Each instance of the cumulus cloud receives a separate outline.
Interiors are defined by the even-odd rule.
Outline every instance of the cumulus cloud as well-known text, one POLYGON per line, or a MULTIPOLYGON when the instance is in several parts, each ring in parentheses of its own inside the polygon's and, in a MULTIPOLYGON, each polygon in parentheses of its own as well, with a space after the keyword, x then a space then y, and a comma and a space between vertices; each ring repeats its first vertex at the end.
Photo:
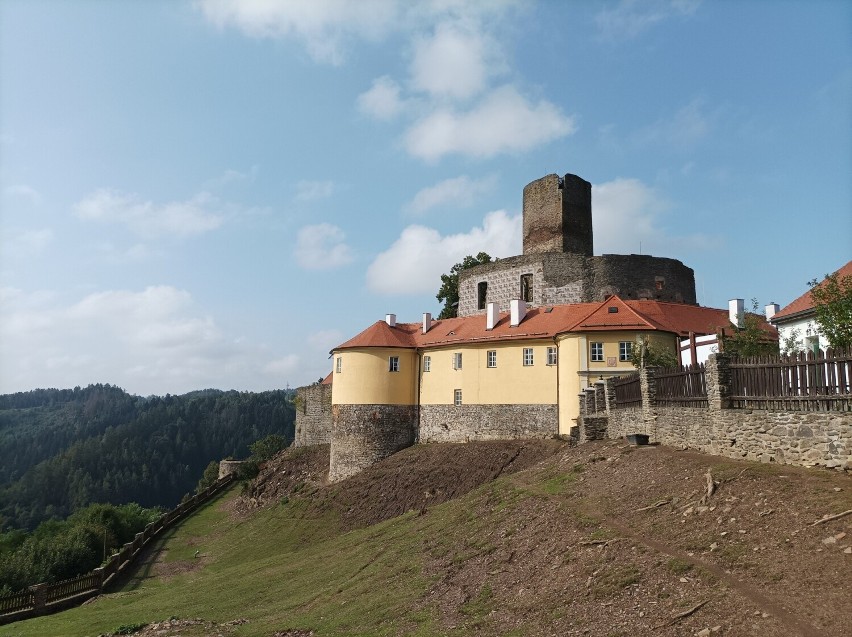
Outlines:
POLYGON ((4 392, 40 387, 70 387, 96 382, 115 383, 135 393, 178 393, 206 387, 235 388, 250 386, 280 387, 296 372, 298 355, 277 356, 261 347, 236 342, 224 334, 212 316, 201 310, 187 291, 168 286, 151 286, 141 290, 103 290, 69 301, 62 301, 53 293, 28 293, 8 288, 0 291, 4 317, 0 324, 0 340, 4 354, 0 359, 0 386, 4 392))
POLYGON ((390 120, 396 117, 403 109, 405 105, 400 96, 400 88, 389 76, 383 76, 373 81, 371 88, 357 97, 357 106, 361 112, 376 119, 383 120, 390 120))
POLYGON ((345 265, 353 261, 352 249, 345 243, 345 234, 342 229, 337 226, 327 223, 322 223, 303 227, 299 231, 294 255, 300 267, 311 270, 322 270, 331 269, 345 265))
POLYGON ((460 112, 447 108, 437 110, 416 123, 406 134, 405 145, 409 153, 428 161, 435 161, 448 154, 459 154, 482 158, 492 157, 501 153, 522 152, 544 143, 570 135, 576 128, 573 118, 564 115, 557 106, 545 100, 532 104, 522 97, 513 86, 504 86, 495 90, 468 112, 460 112))
POLYGON ((204 192, 198 194, 188 200, 156 204, 150 201, 143 201, 138 195, 125 193, 109 189, 99 189, 76 204, 73 209, 79 218, 92 221, 123 224, 136 234, 148 239, 164 236, 183 237, 201 234, 218 228, 224 221, 223 215, 216 211, 218 202, 216 198, 204 192))
POLYGON ((421 214, 434 208, 449 206, 453 208, 467 207, 473 205, 479 196, 485 193, 496 185, 496 178, 492 176, 480 179, 472 179, 466 175, 445 180, 417 192, 413 198, 404 208, 412 214, 421 214))
POLYGON ((297 185, 296 200, 304 202, 312 201, 330 197, 334 192, 335 186, 334 182, 330 180, 318 181, 302 180, 297 185))
POLYGON ((26 200, 35 205, 40 204, 43 198, 40 192, 28 185, 24 184, 18 184, 9 186, 4 189, 4 193, 8 196, 21 198, 26 200))
POLYGON ((436 96, 457 99, 467 99, 482 92, 486 88, 488 77, 503 68, 499 47, 486 33, 469 28, 463 28, 459 23, 445 23, 437 25, 433 34, 416 38, 413 45, 413 58, 410 71, 413 89, 436 96))
POLYGON ((600 11, 595 18, 600 34, 603 38, 610 40, 616 40, 636 37, 660 22, 675 16, 688 16, 694 14, 702 0, 622 0, 618 5, 600 11))
POLYGON ((13 259, 18 259, 36 257, 42 255, 45 251, 54 241, 54 231, 50 228, 42 228, 22 231, 18 233, 7 236, 3 242, 3 254, 13 259))
POLYGON ((369 266, 366 274, 368 287, 375 292, 386 294, 421 294, 435 291, 441 274, 447 272, 453 264, 459 262, 467 255, 485 251, 493 257, 501 257, 519 254, 521 250, 521 215, 511 216, 503 210, 486 214, 481 227, 475 227, 466 233, 443 236, 436 230, 422 225, 411 225, 404 229, 399 238, 386 250, 378 255, 369 266))
POLYGON ((235 27, 250 37, 263 38, 277 38, 294 37, 303 43, 312 59, 318 62, 339 65, 344 61, 347 42, 352 39, 378 40, 396 27, 399 17, 399 3, 388 0, 312 0, 308 2, 283 2, 279 0, 199 0, 196 5, 208 21, 220 28, 235 27))
POLYGON ((637 179, 620 178, 593 186, 593 205, 594 209, 593 226, 596 252, 623 254, 637 253, 652 254, 672 254, 685 252, 689 249, 706 249, 718 244, 718 237, 700 233, 685 235, 670 232, 664 225, 664 215, 671 207, 671 203, 657 191, 637 179))

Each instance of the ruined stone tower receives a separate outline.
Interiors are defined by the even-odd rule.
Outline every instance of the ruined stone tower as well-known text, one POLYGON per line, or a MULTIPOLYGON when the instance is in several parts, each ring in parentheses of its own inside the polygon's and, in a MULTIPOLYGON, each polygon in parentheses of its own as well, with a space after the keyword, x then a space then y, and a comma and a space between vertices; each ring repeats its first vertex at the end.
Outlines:
POLYGON ((523 189, 523 254, 562 252, 588 256, 593 256, 593 237, 591 195, 591 184, 576 175, 568 174, 561 178, 555 174, 551 174, 530 183, 523 189))

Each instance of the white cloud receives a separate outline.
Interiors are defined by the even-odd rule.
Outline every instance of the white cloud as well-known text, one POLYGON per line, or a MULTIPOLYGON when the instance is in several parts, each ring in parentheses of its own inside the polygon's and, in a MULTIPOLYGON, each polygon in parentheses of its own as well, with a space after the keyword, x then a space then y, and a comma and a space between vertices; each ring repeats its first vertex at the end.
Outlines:
POLYGON ((3 308, 0 335, 4 355, 0 359, 0 391, 17 391, 39 387, 70 387, 97 382, 114 383, 136 393, 178 393, 203 388, 280 387, 296 375, 298 358, 294 353, 277 357, 264 348, 236 342, 224 334, 213 318, 198 307, 189 292, 169 286, 151 286, 141 290, 104 290, 67 302, 60 301, 54 293, 28 293, 8 288, 0 292, 3 308))
POLYGON ((316 181, 302 180, 297 185, 296 200, 305 202, 328 198, 334 193, 335 187, 334 182, 329 180, 321 181, 316 181))
POLYGON ((74 210, 78 217, 85 220, 124 224, 138 235, 146 238, 165 237, 182 237, 200 234, 216 229, 223 223, 224 217, 214 210, 218 205, 216 198, 203 191, 187 201, 156 204, 149 201, 143 201, 136 195, 108 189, 99 189, 76 204, 74 210))
POLYGON ((299 230, 294 256, 300 267, 311 270, 320 270, 331 269, 345 265, 353 261, 351 249, 344 241, 345 235, 342 229, 329 223, 323 223, 304 227, 299 230))
POLYGON ((360 111, 365 114, 380 120, 390 120, 397 116, 403 109, 405 105, 400 96, 400 88, 389 76, 383 76, 374 80, 370 89, 357 97, 357 105, 360 111))
POLYGON ((685 148, 693 145, 707 136, 711 128, 711 116, 705 112, 704 104, 701 99, 695 99, 677 111, 673 116, 660 119, 653 124, 637 131, 630 137, 634 145, 643 147, 663 145, 674 148, 685 148))
POLYGON ((573 133, 576 128, 573 119, 562 114, 558 107, 543 99, 533 106, 511 86, 504 86, 489 93, 475 108, 463 113, 447 108, 437 110, 416 123, 406 134, 405 143, 408 153, 429 161, 434 161, 448 154, 457 154, 486 158, 502 153, 521 152, 573 133))
POLYGON ((466 256, 484 251, 495 257, 513 256, 521 252, 521 215, 511 216, 504 211, 497 211, 486 214, 481 227, 472 228, 469 232, 452 235, 442 236, 437 230, 420 225, 409 225, 390 247, 375 258, 367 270, 367 284, 372 291, 384 294, 419 294, 437 291, 437 283, 441 275, 466 256))
POLYGON ((30 258, 41 256, 45 251, 54 241, 54 233, 52 229, 48 228, 43 228, 24 231, 8 237, 4 237, 3 244, 3 254, 7 256, 11 259, 17 259, 30 258))
POLYGON ((40 204, 43 198, 41 194, 37 190, 26 184, 18 184, 9 186, 4 189, 4 193, 9 196, 22 198, 27 200, 32 204, 40 204))
POLYGON ((616 41, 626 38, 634 38, 658 23, 675 16, 688 16, 694 14, 702 0, 622 0, 617 6, 600 11, 595 18, 601 36, 607 39, 616 41))
POLYGON ((473 179, 464 175, 459 177, 448 179, 418 191, 410 202, 404 208, 414 214, 420 214, 437 207, 449 206, 457 208, 472 206, 479 196, 485 193, 496 185, 496 178, 492 176, 481 179, 473 179))
POLYGON ((256 179, 260 168, 254 164, 248 172, 244 172, 232 169, 226 169, 222 174, 215 178, 209 180, 205 182, 203 187, 206 189, 216 189, 234 184, 245 183, 253 183, 256 179))
POLYGON ((664 214, 671 208, 671 204, 655 190, 636 179, 619 178, 612 181, 593 186, 593 228, 596 252, 600 254, 610 253, 619 254, 635 253, 672 255, 686 253, 690 249, 706 249, 718 245, 718 238, 702 233, 685 235, 669 232, 664 225, 664 214))
POLYGON ((341 331, 334 329, 323 330, 308 334, 307 341, 313 348, 326 353, 333 347, 340 344, 344 340, 344 336, 341 331))
POLYGON ((504 68, 498 45, 485 33, 469 28, 463 28, 457 23, 438 24, 432 36, 416 38, 413 45, 414 53, 411 65, 411 81, 414 89, 436 96, 457 99, 467 99, 482 92, 486 88, 488 77, 504 68))
POLYGON ((396 27, 399 17, 399 4, 391 0, 317 0, 284 2, 280 0, 201 0, 196 3, 207 20, 220 28, 234 26, 250 37, 263 38, 279 38, 294 37, 304 44, 309 54, 315 61, 337 65, 343 63, 347 41, 355 38, 371 40, 378 40, 396 27))

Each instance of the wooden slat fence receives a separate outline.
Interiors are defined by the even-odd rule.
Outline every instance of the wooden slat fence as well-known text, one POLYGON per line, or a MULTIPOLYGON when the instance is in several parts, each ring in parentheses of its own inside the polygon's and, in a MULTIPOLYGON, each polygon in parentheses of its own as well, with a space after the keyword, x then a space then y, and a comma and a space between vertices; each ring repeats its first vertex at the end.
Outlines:
POLYGON ((101 583, 101 575, 97 572, 93 572, 85 575, 55 583, 48 588, 46 596, 46 603, 50 603, 86 592, 100 587, 101 583))
POLYGON ((660 405, 672 405, 686 407, 708 407, 706 379, 704 364, 691 365, 670 369, 658 369, 655 375, 656 383, 656 402, 660 405))
POLYGON ((735 359, 730 363, 732 407, 800 411, 852 411, 852 348, 803 353, 787 356, 763 356, 735 359))
POLYGON ((639 371, 626 376, 614 379, 612 382, 615 394, 615 407, 618 408, 641 406, 642 401, 639 371))
POLYGON ((35 607, 35 595, 32 590, 28 589, 0 597, 0 614, 10 613, 21 610, 35 607))

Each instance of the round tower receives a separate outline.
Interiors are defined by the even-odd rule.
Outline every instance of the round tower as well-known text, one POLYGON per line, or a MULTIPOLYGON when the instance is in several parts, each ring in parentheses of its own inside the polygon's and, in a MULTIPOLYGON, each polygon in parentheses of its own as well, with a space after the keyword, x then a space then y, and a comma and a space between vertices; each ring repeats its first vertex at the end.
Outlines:
POLYGON ((591 197, 591 184, 576 175, 568 174, 561 178, 555 174, 551 174, 530 183, 523 189, 523 254, 530 254, 552 252, 562 252, 585 256, 593 256, 593 235, 591 197))

